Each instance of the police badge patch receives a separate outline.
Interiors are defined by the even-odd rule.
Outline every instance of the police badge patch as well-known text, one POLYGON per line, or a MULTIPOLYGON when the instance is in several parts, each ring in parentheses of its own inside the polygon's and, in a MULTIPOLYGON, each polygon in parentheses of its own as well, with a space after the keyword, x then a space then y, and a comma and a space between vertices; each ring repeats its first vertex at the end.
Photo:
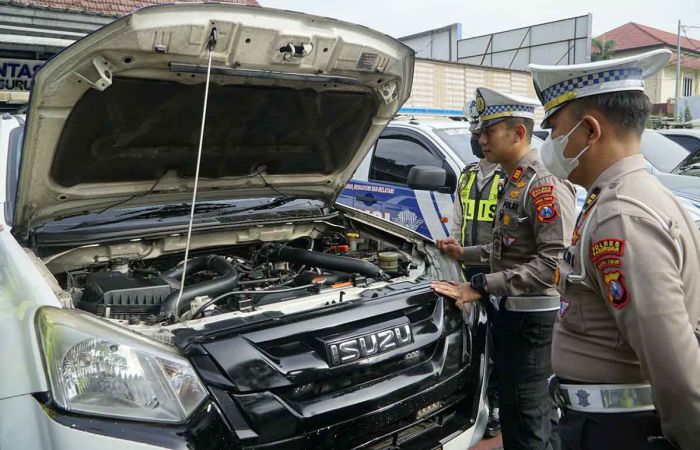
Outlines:
POLYGON ((554 194, 554 185, 541 185, 530 190, 529 194, 534 200, 537 213, 537 218, 540 223, 550 223, 556 220, 558 213, 555 206, 556 202, 554 194))
POLYGON ((484 100, 483 96, 479 90, 477 88, 476 99, 476 104, 475 102, 476 111, 478 115, 482 115, 486 108, 485 100, 484 100))
POLYGON ((603 280, 607 287, 607 295, 609 303, 615 308, 620 309, 624 308, 629 302, 629 296, 625 284, 623 275, 617 269, 603 274, 603 280))
POLYGON ((556 209, 553 204, 546 204, 538 207, 537 210, 537 218, 539 222, 544 223, 549 223, 553 222, 556 218, 558 214, 556 209))

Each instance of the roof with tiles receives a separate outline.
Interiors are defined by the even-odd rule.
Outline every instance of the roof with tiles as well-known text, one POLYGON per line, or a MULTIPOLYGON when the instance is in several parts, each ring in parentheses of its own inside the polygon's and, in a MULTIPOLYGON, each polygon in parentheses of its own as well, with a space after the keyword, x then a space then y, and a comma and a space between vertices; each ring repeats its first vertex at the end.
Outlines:
MULTIPOLYGON (((632 22, 630 22, 604 33, 596 38, 603 40, 613 40, 616 42, 615 51, 620 51, 659 46, 669 46, 676 47, 677 43, 677 35, 672 33, 632 22)), ((700 52, 700 40, 691 39, 683 35, 681 38, 681 48, 687 51, 691 51, 700 52)))
MULTIPOLYGON (((5 0, 0 2, 36 8, 40 8, 52 10, 77 12, 112 17, 117 17, 125 15, 137 9, 152 5, 174 3, 201 2, 204 0, 5 0)), ((257 0, 216 0, 215 3, 226 3, 253 6, 260 6, 257 0)))

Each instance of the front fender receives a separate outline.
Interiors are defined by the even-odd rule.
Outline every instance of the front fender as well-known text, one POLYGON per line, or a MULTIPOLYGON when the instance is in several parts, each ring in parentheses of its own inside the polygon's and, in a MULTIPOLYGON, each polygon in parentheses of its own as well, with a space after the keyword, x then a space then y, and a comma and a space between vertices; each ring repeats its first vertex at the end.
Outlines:
POLYGON ((61 307, 58 299, 27 254, 7 229, 0 230, 0 361, 3 371, 0 381, 0 399, 36 392, 48 391, 48 387, 33 319, 38 308, 46 305, 61 307))

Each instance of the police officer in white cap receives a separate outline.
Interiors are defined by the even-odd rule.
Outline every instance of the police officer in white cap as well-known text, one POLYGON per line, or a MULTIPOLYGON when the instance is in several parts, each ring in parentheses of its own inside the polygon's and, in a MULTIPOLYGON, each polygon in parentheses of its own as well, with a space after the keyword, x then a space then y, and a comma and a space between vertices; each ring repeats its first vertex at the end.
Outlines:
POLYGON ((651 105, 643 90, 643 79, 666 67, 672 55, 664 49, 635 56, 574 66, 530 66, 538 94, 546 110, 543 127, 552 129, 551 140, 541 149, 543 161, 552 173, 587 188, 589 194, 573 231, 572 242, 557 272, 561 306, 553 337, 553 367, 559 384, 552 384, 552 392, 565 411, 559 424, 563 448, 601 450, 667 448, 700 449, 700 347, 697 339, 700 328, 700 232, 681 204, 658 180, 647 172, 645 160, 640 154, 640 140, 651 105))
POLYGON ((438 243, 441 249, 471 265, 490 262, 490 273, 474 275, 469 283, 435 282, 431 285, 436 292, 455 299, 458 307, 482 298, 491 299, 484 302, 493 328, 496 364, 499 375, 499 402, 504 450, 546 450, 559 448, 556 411, 548 394, 548 379, 552 373, 550 360, 552 327, 559 307, 559 298, 553 283, 555 269, 571 235, 575 210, 575 193, 571 185, 554 177, 547 171, 530 145, 537 101, 484 88, 478 88, 476 92, 480 139, 484 154, 489 161, 500 164, 508 178, 497 206, 491 244, 461 248, 453 243, 438 243))

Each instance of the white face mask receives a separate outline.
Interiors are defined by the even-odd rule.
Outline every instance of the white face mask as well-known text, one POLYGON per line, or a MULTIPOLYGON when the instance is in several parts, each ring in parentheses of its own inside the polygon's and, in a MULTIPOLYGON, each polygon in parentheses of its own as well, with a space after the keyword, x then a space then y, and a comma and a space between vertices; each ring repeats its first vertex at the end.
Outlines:
POLYGON ((583 121, 579 121, 574 128, 565 135, 559 136, 554 139, 548 138, 542 146, 540 150, 541 156, 544 165, 552 175, 562 179, 567 179, 570 174, 579 164, 578 159, 589 147, 588 145, 583 149, 573 158, 568 158, 564 156, 565 149, 568 143, 569 137, 578 127, 583 121))

